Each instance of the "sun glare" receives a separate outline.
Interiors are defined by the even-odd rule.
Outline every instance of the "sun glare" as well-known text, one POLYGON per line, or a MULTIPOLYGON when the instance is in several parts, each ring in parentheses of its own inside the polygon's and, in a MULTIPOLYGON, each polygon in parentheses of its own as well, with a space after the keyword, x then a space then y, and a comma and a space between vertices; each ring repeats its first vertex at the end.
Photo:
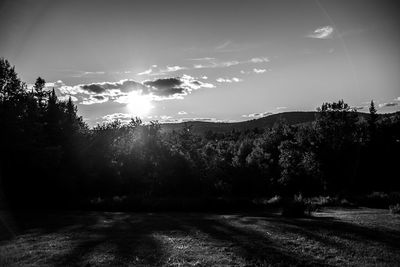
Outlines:
POLYGON ((149 112, 153 107, 151 103, 151 98, 148 96, 142 95, 136 92, 133 92, 128 95, 127 102, 127 107, 131 115, 140 117, 148 114, 149 112))

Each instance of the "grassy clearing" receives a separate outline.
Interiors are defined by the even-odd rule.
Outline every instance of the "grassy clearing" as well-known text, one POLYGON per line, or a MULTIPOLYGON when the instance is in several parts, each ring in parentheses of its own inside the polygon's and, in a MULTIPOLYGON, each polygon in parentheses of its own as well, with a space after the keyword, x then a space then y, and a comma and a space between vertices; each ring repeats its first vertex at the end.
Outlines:
POLYGON ((377 265, 395 266, 400 264, 400 216, 390 214, 387 210, 369 209, 326 209, 321 212, 315 213, 313 217, 300 219, 284 218, 272 213, 209 214, 196 213, 119 213, 115 212, 71 213, 66 214, 54 213, 50 215, 22 213, 9 216, 2 215, 3 225, 0 246, 0 265, 29 265, 52 266, 57 265, 110 266, 121 265, 144 266, 164 265, 169 266, 204 266, 215 265, 222 266, 317 265, 356 265, 360 266, 377 265), (4 226, 4 222, 9 222, 8 229, 4 226), (11 231, 18 234, 6 236, 11 231))

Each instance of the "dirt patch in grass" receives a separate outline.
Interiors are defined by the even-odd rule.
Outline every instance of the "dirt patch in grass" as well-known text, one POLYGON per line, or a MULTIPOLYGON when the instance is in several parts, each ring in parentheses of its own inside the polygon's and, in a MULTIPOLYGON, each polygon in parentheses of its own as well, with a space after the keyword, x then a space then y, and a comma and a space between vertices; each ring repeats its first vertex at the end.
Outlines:
POLYGON ((400 216, 389 214, 387 210, 369 209, 328 209, 314 214, 313 217, 300 219, 284 218, 271 212, 230 214, 178 213, 120 213, 116 212, 68 213, 1 213, 0 265, 34 265, 47 266, 62 265, 97 266, 125 265, 140 266, 205 266, 216 265, 220 266, 333 265, 339 266, 348 265, 380 265, 394 266, 400 264, 400 216))

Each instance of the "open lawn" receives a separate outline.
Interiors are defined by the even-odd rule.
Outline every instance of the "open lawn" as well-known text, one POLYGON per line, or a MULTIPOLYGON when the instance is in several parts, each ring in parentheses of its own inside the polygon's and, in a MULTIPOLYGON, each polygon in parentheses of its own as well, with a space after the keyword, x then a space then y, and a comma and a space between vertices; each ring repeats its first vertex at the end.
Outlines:
POLYGON ((62 265, 85 266, 114 266, 118 265, 147 266, 161 265, 165 266, 205 266, 216 265, 220 266, 333 265, 337 266, 350 265, 366 266, 370 265, 387 266, 400 266, 400 217, 383 210, 361 208, 363 209, 326 209, 308 218, 284 218, 272 212, 217 214, 195 213, 124 213, 112 212, 52 213, 48 215, 40 213, 1 213, 0 242, 0 265, 13 266, 29 265, 46 266, 62 265))

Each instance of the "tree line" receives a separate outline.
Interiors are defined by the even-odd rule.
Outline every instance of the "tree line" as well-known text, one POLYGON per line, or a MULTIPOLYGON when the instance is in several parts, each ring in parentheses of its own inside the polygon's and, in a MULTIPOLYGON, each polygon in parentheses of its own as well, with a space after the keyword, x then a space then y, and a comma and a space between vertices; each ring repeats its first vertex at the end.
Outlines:
POLYGON ((45 81, 39 77, 32 90, 28 90, 8 61, 0 58, 0 196, 8 205, 17 207, 58 208, 74 208, 100 204, 108 199, 133 208, 147 200, 164 199, 240 198, 244 199, 265 198, 277 195, 289 199, 296 195, 309 196, 362 194, 377 191, 400 191, 400 179, 396 176, 400 141, 400 113, 378 115, 372 100, 368 116, 362 116, 343 101, 321 104, 314 122, 290 126, 281 120, 271 128, 250 130, 242 132, 194 134, 189 123, 182 130, 165 133, 160 131, 161 125, 156 121, 145 124, 138 118, 133 118, 127 125, 117 120, 89 128, 77 114, 77 108, 71 100, 60 101, 53 90, 45 90, 45 81))

